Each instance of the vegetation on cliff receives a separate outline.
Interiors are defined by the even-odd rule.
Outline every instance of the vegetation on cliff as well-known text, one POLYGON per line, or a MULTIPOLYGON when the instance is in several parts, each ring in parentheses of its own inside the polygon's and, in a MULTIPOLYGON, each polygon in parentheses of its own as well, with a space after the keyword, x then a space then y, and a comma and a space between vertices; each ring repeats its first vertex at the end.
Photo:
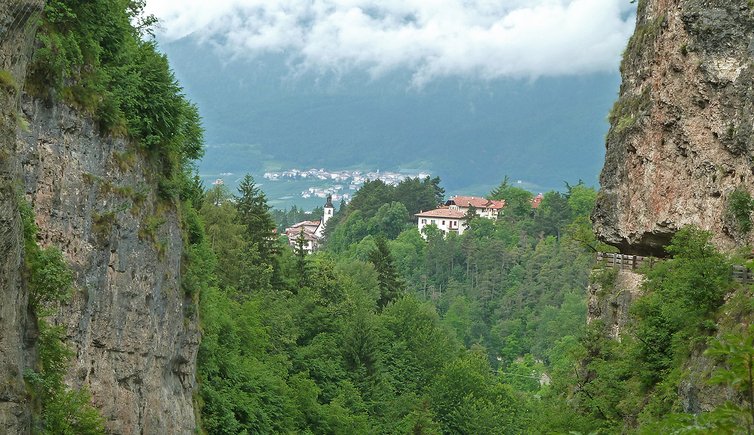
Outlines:
POLYGON ((187 100, 169 67, 166 57, 157 51, 155 42, 143 38, 155 21, 153 17, 143 15, 144 0, 51 0, 46 3, 26 89, 39 97, 67 102, 98 120, 103 133, 128 137, 151 157, 157 169, 160 192, 164 198, 172 198, 183 193, 183 188, 191 174, 192 162, 203 154, 203 135, 197 108, 187 100))
POLYGON ((73 353, 65 342, 65 332, 64 327, 52 324, 49 318, 53 313, 53 308, 56 303, 64 302, 69 296, 72 289, 73 276, 60 251, 54 248, 39 248, 36 237, 38 231, 30 205, 21 200, 21 214, 24 232, 25 277, 30 293, 30 308, 36 317, 38 330, 37 347, 38 361, 36 369, 23 374, 32 394, 35 407, 35 420, 33 424, 35 431, 44 434, 70 434, 94 435, 104 433, 104 421, 97 411, 90 403, 90 397, 86 390, 77 390, 69 388, 63 380, 73 353))
POLYGON ((710 243, 711 234, 692 227, 688 227, 678 232, 667 249, 672 258, 656 264, 646 272, 641 295, 631 307, 630 322, 617 341, 608 337, 604 325, 600 321, 593 322, 583 340, 578 364, 570 383, 572 390, 563 390, 562 395, 573 395, 573 410, 592 419, 591 430, 613 433, 637 431, 643 433, 740 433, 746 426, 746 417, 735 417, 730 411, 748 400, 749 387, 742 383, 740 361, 746 361, 746 351, 724 343, 744 342, 748 330, 746 326, 754 312, 750 288, 733 282, 731 278, 732 260, 718 252, 710 243), (714 390, 707 385, 714 380, 719 384, 740 388, 740 393, 728 397, 729 402, 720 397, 705 397, 706 406, 717 406, 716 411, 703 414, 692 393, 682 393, 683 385, 691 385, 693 389, 714 390), (721 375, 713 377, 700 361, 706 348, 707 355, 719 358, 714 363, 721 375), (738 368, 734 377, 724 368, 729 364, 738 368))

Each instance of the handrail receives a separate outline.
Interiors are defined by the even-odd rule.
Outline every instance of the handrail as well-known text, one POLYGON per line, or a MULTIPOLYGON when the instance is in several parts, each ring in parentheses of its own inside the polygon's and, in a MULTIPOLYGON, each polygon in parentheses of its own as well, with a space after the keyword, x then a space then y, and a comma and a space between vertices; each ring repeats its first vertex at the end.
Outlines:
MULTIPOLYGON (((635 270, 644 266, 651 268, 662 260, 654 257, 649 257, 616 253, 608 253, 598 252, 596 255, 597 262, 607 267, 625 270, 635 270)), ((741 265, 732 265, 731 275, 734 281, 745 284, 754 284, 754 272, 745 266, 741 265)))

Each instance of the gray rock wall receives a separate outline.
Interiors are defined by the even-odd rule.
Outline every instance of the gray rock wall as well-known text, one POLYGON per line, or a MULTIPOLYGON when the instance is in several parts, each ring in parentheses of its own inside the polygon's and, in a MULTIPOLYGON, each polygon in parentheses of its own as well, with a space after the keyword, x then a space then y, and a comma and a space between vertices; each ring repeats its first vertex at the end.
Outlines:
POLYGON ((100 137, 95 125, 62 104, 49 107, 37 100, 27 99, 23 105, 23 114, 28 119, 30 130, 19 134, 18 156, 22 164, 26 195, 33 205, 40 230, 40 244, 60 247, 75 273, 76 289, 71 302, 60 307, 56 321, 66 326, 69 342, 75 347, 76 355, 67 380, 73 387, 85 386, 91 391, 94 403, 106 419, 108 428, 112 433, 135 434, 193 433, 195 426, 192 398, 195 383, 195 364, 199 336, 191 300, 185 299, 180 283, 183 241, 176 206, 156 198, 152 170, 143 155, 122 139, 100 137))
MULTIPOLYGON (((28 98, 21 104, 21 90, 0 82, 0 434, 30 434, 32 405, 23 380, 24 372, 35 367, 36 320, 28 309, 28 295, 23 276, 23 242, 18 199, 24 196, 33 206, 40 231, 39 244, 59 247, 75 272, 76 288, 70 301, 59 307, 54 322, 66 326, 68 342, 76 354, 66 380, 72 387, 87 387, 105 419, 109 432, 123 434, 182 434, 196 431, 192 396, 195 386, 195 363, 199 340, 195 311, 181 290, 182 240, 178 208, 155 197, 156 184, 146 157, 132 149, 125 140, 100 137, 95 124, 62 105, 49 106, 28 98)), ((0 69, 10 72, 19 88, 23 85, 33 46, 36 17, 44 4, 43 0, 0 0, 0 69)))
MULTIPOLYGON (((0 88, 0 434, 21 434, 31 432, 31 403, 26 390, 23 378, 24 372, 33 367, 35 362, 34 343, 36 332, 36 321, 28 311, 28 294, 23 277, 23 239, 17 199, 22 191, 20 177, 20 165, 16 155, 15 136, 20 93, 11 85, 4 83, 0 88)), ((0 0, 0 69, 10 74, 17 85, 23 82, 30 52, 34 29, 33 17, 42 9, 42 2, 34 0, 0 0)))

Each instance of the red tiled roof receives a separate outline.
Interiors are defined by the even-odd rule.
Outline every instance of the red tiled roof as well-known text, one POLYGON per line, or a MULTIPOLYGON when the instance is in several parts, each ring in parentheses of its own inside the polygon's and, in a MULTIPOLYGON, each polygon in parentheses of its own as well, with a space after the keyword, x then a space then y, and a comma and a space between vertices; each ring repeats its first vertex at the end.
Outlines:
POLYGON ((420 217, 441 218, 461 219, 465 217, 465 213, 457 210, 451 210, 447 208, 439 208, 437 209, 419 213, 414 216, 420 217))
POLYGON ((317 241, 317 237, 315 236, 314 231, 310 231, 303 227, 295 228, 291 227, 286 229, 285 234, 289 240, 295 240, 303 233, 305 240, 313 241, 317 241))
POLYGON ((537 209, 540 205, 543 199, 543 194, 541 193, 532 199, 532 208, 537 209))
POLYGON ((317 220, 318 221, 303 221, 295 224, 288 228, 294 228, 307 227, 311 226, 313 227, 317 227, 320 225, 321 221, 317 220))
POLYGON ((501 209, 505 207, 505 200, 489 200, 485 198, 470 196, 455 196, 446 202, 446 206, 451 204, 467 208, 471 206, 476 208, 501 209))

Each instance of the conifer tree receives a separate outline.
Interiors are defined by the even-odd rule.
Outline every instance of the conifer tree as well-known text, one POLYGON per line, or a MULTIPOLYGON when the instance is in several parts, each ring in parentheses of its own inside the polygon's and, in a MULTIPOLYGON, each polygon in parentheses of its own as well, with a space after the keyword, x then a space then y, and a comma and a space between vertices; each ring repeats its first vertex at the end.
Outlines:
POLYGON ((375 241, 376 245, 376 249, 369 254, 369 260, 374 266, 378 274, 378 279, 380 291, 380 297, 378 301, 378 307, 383 308, 390 302, 398 298, 405 290, 405 284, 400 278, 395 267, 394 262, 387 243, 384 238, 377 238, 375 241))
POLYGON ((298 286, 303 287, 307 285, 308 281, 307 258, 306 259, 307 254, 305 247, 307 242, 303 228, 302 228, 296 240, 295 252, 296 258, 296 269, 298 276, 298 286))
POLYGON ((511 184, 508 176, 505 176, 501 184, 490 192, 489 199, 494 200, 506 200, 504 212, 506 216, 520 219, 530 216, 532 208, 531 203, 533 196, 531 193, 524 189, 516 187, 511 184))
POLYGON ((251 175, 247 174, 241 182, 238 188, 239 195, 236 199, 236 206, 240 223, 246 226, 246 236, 247 242, 251 245, 256 245, 260 255, 261 260, 270 264, 275 253, 275 225, 269 211, 271 209, 267 203, 265 194, 259 189, 251 175))
POLYGON ((464 222, 463 224, 465 229, 469 229, 471 221, 477 218, 478 216, 476 207, 470 204, 469 203, 469 207, 467 211, 464 216, 464 222))

